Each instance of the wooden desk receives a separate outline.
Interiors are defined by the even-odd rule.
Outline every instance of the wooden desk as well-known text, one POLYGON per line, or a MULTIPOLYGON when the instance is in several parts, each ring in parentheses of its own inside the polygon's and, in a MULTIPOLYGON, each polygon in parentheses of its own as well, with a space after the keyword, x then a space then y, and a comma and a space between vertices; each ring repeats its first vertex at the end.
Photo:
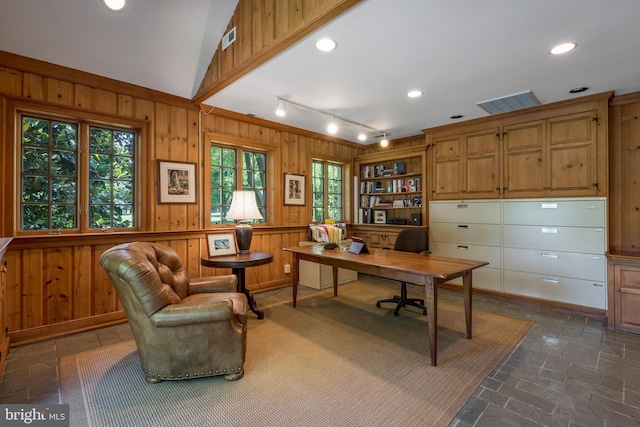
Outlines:
POLYGON ((264 315, 263 311, 259 310, 253 296, 246 287, 245 274, 245 268, 263 265, 273 262, 273 254, 269 252, 252 252, 248 254, 237 254, 217 256, 208 258, 201 258, 201 265, 214 268, 232 268, 232 273, 238 276, 237 288, 238 292, 244 293, 247 297, 249 308, 257 315, 258 319, 263 319, 264 315))
POLYGON ((388 250, 377 250, 372 253, 359 255, 337 249, 326 250, 319 246, 282 248, 285 251, 292 252, 294 256, 293 269, 293 306, 296 307, 297 291, 299 276, 299 261, 304 260, 333 266, 334 290, 334 297, 338 294, 337 277, 338 268, 343 268, 390 279, 425 286, 425 302, 429 323, 429 332, 431 360, 432 365, 436 367, 437 331, 437 285, 457 277, 463 277, 463 294, 465 313, 467 336, 470 340, 472 333, 472 302, 471 298, 472 282, 472 270, 488 264, 488 262, 461 259, 388 250))

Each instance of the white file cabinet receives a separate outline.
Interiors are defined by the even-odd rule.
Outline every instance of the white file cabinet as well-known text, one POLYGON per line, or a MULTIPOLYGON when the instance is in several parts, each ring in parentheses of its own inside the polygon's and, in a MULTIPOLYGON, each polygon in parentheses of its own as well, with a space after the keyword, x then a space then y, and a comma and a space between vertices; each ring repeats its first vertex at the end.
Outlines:
MULTIPOLYGON (((502 291, 501 267, 502 269, 501 254, 502 235, 501 226, 501 206, 500 201, 473 201, 463 202, 441 201, 432 201, 429 206, 430 221, 429 225, 430 251, 436 255, 458 258, 480 260, 490 262, 487 266, 474 270, 473 275, 473 287, 497 291, 502 291)), ((451 280, 451 283, 462 284, 462 278, 451 280)))
POLYGON ((503 271, 504 292, 529 296, 601 309, 607 309, 606 286, 606 207, 604 198, 588 199, 520 200, 503 202, 503 271))
MULTIPOLYGON (((311 261, 299 260, 299 284, 319 290, 333 286, 333 269, 331 266, 310 262, 311 261)), ((338 284, 341 284, 357 280, 359 275, 356 271, 340 268, 338 270, 338 284)), ((305 241, 297 243, 301 246, 317 245, 322 243, 305 241)), ((350 241, 344 241, 343 244, 349 245, 350 241)))

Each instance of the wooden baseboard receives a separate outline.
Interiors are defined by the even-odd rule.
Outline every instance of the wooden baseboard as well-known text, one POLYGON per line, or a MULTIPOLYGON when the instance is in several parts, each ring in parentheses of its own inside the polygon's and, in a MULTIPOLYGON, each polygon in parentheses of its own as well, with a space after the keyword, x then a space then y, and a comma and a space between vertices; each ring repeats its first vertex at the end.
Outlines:
POLYGON ((15 332, 10 332, 9 335, 11 342, 11 347, 15 347, 73 334, 97 329, 118 324, 125 323, 127 320, 124 310, 116 312, 74 320, 22 330, 15 332))

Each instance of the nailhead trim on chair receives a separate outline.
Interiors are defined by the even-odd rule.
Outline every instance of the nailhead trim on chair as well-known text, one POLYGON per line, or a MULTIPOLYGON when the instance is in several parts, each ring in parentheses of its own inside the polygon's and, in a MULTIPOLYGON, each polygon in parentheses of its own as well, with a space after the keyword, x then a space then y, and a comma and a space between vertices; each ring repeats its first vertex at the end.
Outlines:
MULTIPOLYGON (((213 375, 213 371, 208 371, 206 375, 204 371, 199 374, 196 371, 192 374, 187 373, 183 374, 178 374, 177 376, 173 374, 169 375, 165 374, 154 374, 149 371, 147 373, 147 377, 152 378, 156 378, 160 379, 161 377, 165 379, 170 378, 182 378, 184 374, 184 378, 189 378, 191 374, 194 377, 200 376, 213 375)), ((223 374, 229 372, 229 373, 242 372, 242 367, 238 368, 233 368, 220 370, 216 370, 215 373, 217 375, 222 373, 223 374)))

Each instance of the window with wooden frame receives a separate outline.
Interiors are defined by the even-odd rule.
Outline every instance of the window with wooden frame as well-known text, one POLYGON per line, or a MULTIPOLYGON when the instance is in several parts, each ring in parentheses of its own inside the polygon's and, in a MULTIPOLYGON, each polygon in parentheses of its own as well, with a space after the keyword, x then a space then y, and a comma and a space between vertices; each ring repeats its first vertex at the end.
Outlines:
POLYGON ((345 219, 344 208, 345 204, 344 197, 344 181, 345 169, 343 164, 326 160, 316 159, 312 159, 312 222, 323 222, 327 220, 342 221, 345 219))
POLYGON ((213 225, 234 223, 233 219, 227 221, 226 216, 230 207, 234 190, 240 190, 255 191, 258 208, 263 216, 263 220, 249 220, 253 223, 267 223, 267 183, 268 171, 267 152, 255 149, 212 144, 210 148, 210 224, 213 225))
POLYGON ((138 131, 125 127, 108 126, 85 120, 50 117, 44 114, 20 113, 19 118, 20 129, 19 138, 19 177, 17 190, 20 194, 17 218, 17 231, 37 233, 91 232, 97 229, 133 229, 137 227, 136 214, 136 147, 138 143, 138 131))

